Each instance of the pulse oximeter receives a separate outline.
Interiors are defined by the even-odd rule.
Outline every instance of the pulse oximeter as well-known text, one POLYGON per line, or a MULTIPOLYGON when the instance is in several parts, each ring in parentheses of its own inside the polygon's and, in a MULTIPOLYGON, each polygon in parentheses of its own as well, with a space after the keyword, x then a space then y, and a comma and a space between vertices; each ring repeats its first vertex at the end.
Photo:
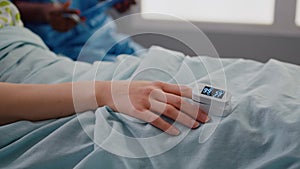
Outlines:
POLYGON ((226 116, 230 114, 231 112, 231 95, 227 90, 215 87, 212 86, 207 84, 201 83, 196 83, 196 84, 193 89, 192 96, 193 101, 199 104, 200 107, 210 115, 217 116, 226 116))

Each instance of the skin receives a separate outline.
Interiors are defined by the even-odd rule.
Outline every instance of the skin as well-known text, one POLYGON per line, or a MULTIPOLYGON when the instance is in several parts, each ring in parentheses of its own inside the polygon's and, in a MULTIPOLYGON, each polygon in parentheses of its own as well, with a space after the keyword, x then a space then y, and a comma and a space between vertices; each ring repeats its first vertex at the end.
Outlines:
POLYGON ((0 125, 8 124, 14 122, 22 120, 36 121, 63 117, 75 114, 75 112, 83 112, 87 110, 94 110, 99 107, 106 105, 118 112, 131 116, 149 123, 171 135, 179 135, 180 131, 174 126, 162 119, 161 116, 164 116, 174 120, 190 128, 195 128, 199 127, 199 122, 207 122, 210 118, 197 106, 184 101, 184 97, 191 98, 192 93, 191 89, 185 86, 181 86, 160 82, 138 81, 128 82, 130 81, 97 81, 95 82, 81 82, 54 84, 22 84, 0 83, 0 112, 0 125), (74 102, 79 103, 81 104, 74 104, 74 102))
POLYGON ((136 3, 136 1, 134 0, 124 0, 124 1, 119 3, 115 5, 114 6, 114 7, 118 12, 123 13, 129 10, 131 6, 131 5, 135 5, 136 3))
MULTIPOLYGON (((60 32, 66 32, 74 28, 78 23, 78 22, 70 18, 63 16, 66 14, 74 14, 79 15, 80 11, 76 9, 71 9, 69 8, 71 4, 71 0, 70 0, 65 3, 60 4, 48 3, 39 3, 27 2, 20 0, 16 0, 12 2, 14 2, 20 11, 22 18, 22 20, 26 23, 46 24, 50 24, 53 29, 60 32)), ((114 8, 121 13, 125 12, 129 10, 131 5, 136 4, 135 0, 124 0, 124 1, 115 5, 114 8)), ((87 18, 81 17, 81 21, 84 22, 87 18)))
MULTIPOLYGON (((0 117, 0 126, 22 120, 36 121, 64 117, 80 112, 84 112, 88 110, 94 110, 99 107, 106 105, 110 107, 115 111, 134 117, 147 122, 171 135, 179 135, 180 131, 175 127, 161 118, 161 115, 177 121, 190 128, 196 128, 200 126, 199 122, 207 122, 209 119, 206 113, 201 110, 198 106, 185 102, 184 97, 191 98, 192 92, 190 88, 183 86, 159 82, 137 81, 132 82, 124 81, 97 81, 95 82, 81 82, 54 84, 22 84, 0 83, 0 117)), ((17 5, 21 6, 21 13, 23 13, 24 19, 31 19, 30 21, 38 23, 48 23, 55 29, 59 31, 66 31, 75 26, 68 23, 56 27, 57 20, 66 18, 61 18, 64 13, 73 13, 78 14, 78 11, 69 9, 70 4, 68 2, 59 6, 55 6, 52 4, 27 4, 18 0, 17 5)), ((129 8, 134 1, 126 1, 119 5, 115 6, 117 10, 122 11, 129 8)))

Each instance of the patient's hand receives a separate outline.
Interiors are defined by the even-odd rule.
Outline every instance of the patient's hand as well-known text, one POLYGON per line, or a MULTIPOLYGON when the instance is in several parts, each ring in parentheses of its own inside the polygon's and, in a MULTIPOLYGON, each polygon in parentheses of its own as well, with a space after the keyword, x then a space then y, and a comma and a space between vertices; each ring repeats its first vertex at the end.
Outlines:
POLYGON ((191 98, 192 94, 192 90, 188 87, 160 82, 136 81, 128 82, 130 81, 113 81, 111 82, 101 82, 99 89, 96 88, 96 93, 98 94, 97 99, 99 106, 107 105, 115 111, 120 112, 147 122, 171 135, 177 135, 181 133, 178 129, 161 118, 160 114, 177 121, 190 128, 196 128, 200 125, 199 122, 207 122, 209 119, 206 113, 201 110, 197 105, 193 105, 184 100, 183 97, 191 98))
POLYGON ((36 121, 63 117, 74 114, 76 109, 77 112, 84 112, 88 110, 94 110, 100 106, 108 105, 115 111, 120 112, 147 122, 160 129, 172 135, 177 135, 180 133, 178 129, 161 118, 160 114, 181 123, 186 126, 192 128, 197 128, 200 122, 207 122, 209 118, 206 113, 201 110, 197 104, 191 104, 183 99, 183 97, 191 98, 192 90, 188 87, 160 82, 138 81, 89 81, 85 82, 73 82, 57 84, 22 84, 0 83, 0 98, 0 125, 14 122, 20 120, 25 120, 36 121), (94 101, 96 92, 96 103, 94 101))

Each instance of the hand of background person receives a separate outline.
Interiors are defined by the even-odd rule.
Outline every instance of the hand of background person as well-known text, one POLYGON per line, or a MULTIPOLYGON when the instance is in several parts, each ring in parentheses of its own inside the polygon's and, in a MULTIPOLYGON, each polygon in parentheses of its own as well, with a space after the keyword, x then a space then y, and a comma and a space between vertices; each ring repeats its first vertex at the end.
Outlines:
MULTIPOLYGON (((71 5, 71 1, 66 1, 68 2, 58 5, 60 4, 53 4, 51 9, 49 9, 47 17, 47 20, 48 22, 54 30, 61 32, 65 32, 70 30, 75 27, 78 23, 79 22, 75 20, 70 18, 71 17, 66 17, 66 15, 74 14, 79 15, 80 13, 80 11, 75 9, 70 9, 69 6, 71 5)), ((84 21, 84 18, 81 18, 81 21, 84 21)))
POLYGON ((134 81, 130 82, 126 81, 113 81, 104 83, 107 83, 101 87, 101 91, 96 91, 96 93, 103 93, 97 99, 102 104, 107 105, 115 111, 131 116, 149 123, 171 135, 179 135, 180 131, 175 127, 161 118, 160 115, 167 117, 184 125, 190 128, 196 128, 200 126, 199 122, 206 122, 209 120, 208 115, 195 104, 191 104, 184 99, 184 97, 188 98, 192 98, 192 89, 185 86, 178 86, 178 85, 160 82, 138 81, 134 81), (103 91, 107 92, 105 95, 103 91))
POLYGON ((118 3, 115 5, 114 6, 114 7, 118 12, 123 13, 129 10, 131 6, 131 5, 135 5, 136 3, 136 1, 134 0, 125 0, 122 2, 118 3))

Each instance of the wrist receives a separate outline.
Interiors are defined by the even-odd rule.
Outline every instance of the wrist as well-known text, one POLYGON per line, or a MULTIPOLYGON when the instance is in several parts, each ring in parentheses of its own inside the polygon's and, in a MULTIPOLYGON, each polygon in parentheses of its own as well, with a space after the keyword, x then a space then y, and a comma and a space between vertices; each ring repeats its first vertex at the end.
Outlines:
POLYGON ((107 81, 96 81, 95 84, 95 93, 98 106, 99 107, 106 106, 104 105, 108 106, 112 108, 114 108, 114 107, 112 99, 111 86, 111 82, 107 81))
POLYGON ((74 82, 70 84, 72 89, 72 94, 73 102, 75 110, 77 113, 82 112, 89 110, 94 110, 98 108, 98 105, 95 90, 95 83, 92 81, 85 81, 87 82, 81 81, 83 82, 74 82))

